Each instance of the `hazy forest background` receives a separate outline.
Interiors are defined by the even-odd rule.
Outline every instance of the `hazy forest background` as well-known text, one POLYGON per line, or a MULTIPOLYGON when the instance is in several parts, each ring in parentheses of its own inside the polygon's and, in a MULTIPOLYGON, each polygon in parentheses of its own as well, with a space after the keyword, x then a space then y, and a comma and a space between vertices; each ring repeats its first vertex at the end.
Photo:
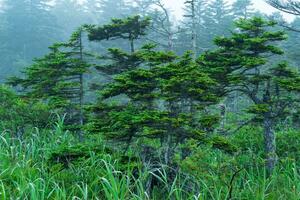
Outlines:
POLYGON ((0 8, 0 199, 9 199, 202 199, 222 200, 227 199, 300 199, 300 73, 300 2, 296 0, 265 0, 278 11, 268 15, 255 7, 252 0, 188 0, 182 3, 184 14, 180 17, 161 0, 1 0, 0 8), (287 13, 292 17, 287 20, 287 13))

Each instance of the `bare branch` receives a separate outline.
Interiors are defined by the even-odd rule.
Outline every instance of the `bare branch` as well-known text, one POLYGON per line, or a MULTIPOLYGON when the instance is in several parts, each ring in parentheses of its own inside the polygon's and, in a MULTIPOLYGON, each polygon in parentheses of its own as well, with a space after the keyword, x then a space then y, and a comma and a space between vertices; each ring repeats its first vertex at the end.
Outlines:
POLYGON ((277 9, 286 13, 288 13, 294 15, 300 15, 300 2, 295 0, 289 0, 285 1, 281 0, 265 0, 268 4, 277 9))

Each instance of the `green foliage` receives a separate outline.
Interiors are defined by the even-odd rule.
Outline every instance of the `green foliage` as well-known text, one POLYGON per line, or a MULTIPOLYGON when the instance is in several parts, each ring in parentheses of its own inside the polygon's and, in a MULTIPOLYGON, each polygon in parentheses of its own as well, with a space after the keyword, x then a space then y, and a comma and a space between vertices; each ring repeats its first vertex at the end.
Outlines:
MULTIPOLYGON (((0 134, 0 156, 1 160, 0 167, 0 196, 4 199, 70 199, 74 198, 87 199, 179 199, 194 199, 195 197, 205 199, 227 199, 231 194, 232 198, 243 199, 258 199, 267 198, 274 199, 278 198, 296 200, 299 196, 299 181, 298 164, 290 159, 282 159, 272 177, 266 179, 262 158, 262 138, 257 129, 253 127, 245 128, 232 139, 243 152, 236 151, 233 155, 217 150, 208 145, 194 146, 192 155, 182 160, 178 159, 181 169, 175 176, 173 180, 168 179, 171 175, 167 167, 154 170, 143 170, 140 165, 134 167, 139 168, 134 174, 131 161, 127 158, 120 162, 120 155, 115 157, 107 155, 108 151, 106 151, 101 142, 93 145, 87 145, 95 139, 80 145, 66 133, 61 132, 61 122, 56 122, 59 126, 52 130, 36 130, 32 133, 27 133, 23 141, 12 138, 6 133, 0 134), (71 154, 78 155, 83 151, 87 158, 73 160, 66 169, 61 165, 50 162, 45 158, 55 158, 71 154), (156 183, 150 191, 147 187, 149 177, 155 178, 156 183), (48 137, 49 133, 53 137, 48 137)), ((284 158, 293 154, 298 146, 298 131, 293 131, 278 133, 280 154, 284 158), (285 137, 286 133, 290 137, 285 137)))
POLYGON ((89 39, 92 41, 98 41, 114 39, 119 38, 123 39, 134 40, 139 39, 139 37, 144 35, 146 34, 145 32, 146 28, 150 25, 150 19, 148 18, 143 19, 142 20, 140 16, 132 16, 134 17, 129 17, 125 19, 112 19, 110 24, 98 27, 94 25, 90 26, 91 25, 86 25, 86 27, 89 33, 89 39))
MULTIPOLYGON (((94 25, 86 25, 77 29, 67 43, 56 43, 50 47, 50 53, 37 60, 23 72, 23 78, 12 77, 8 82, 22 90, 18 96, 3 85, 0 89, 0 130, 4 130, 0 137, 0 194, 3 199, 260 199, 299 199, 299 132, 290 128, 287 120, 297 120, 300 75, 283 61, 276 65, 268 58, 284 54, 277 42, 286 40, 285 32, 274 30, 275 22, 256 17, 248 19, 247 13, 234 13, 244 17, 235 23, 237 28, 230 37, 225 37, 226 33, 210 27, 213 32, 223 35, 215 39, 216 50, 206 52, 196 60, 192 58, 193 52, 187 52, 180 56, 172 52, 160 51, 155 44, 147 44, 138 49, 134 48, 134 42, 142 38, 150 25, 150 19, 135 16, 124 19, 113 19, 110 24, 98 26, 94 25), (108 55, 103 55, 93 64, 101 77, 110 78, 107 83, 100 82, 101 86, 96 104, 91 101, 86 107, 84 75, 89 72, 90 65, 86 58, 92 55, 85 52, 83 43, 86 30, 90 41, 116 40, 129 40, 131 48, 131 53, 119 48, 108 48, 108 55), (251 103, 247 102, 246 113, 240 118, 233 114, 226 114, 226 108, 222 106, 220 115, 216 105, 233 93, 248 97, 251 103), (58 121, 53 125, 49 120, 50 112, 58 112, 58 121), (226 128, 237 128, 233 135, 226 135, 226 128), (80 128, 80 142, 71 134, 80 128), (251 119, 243 125, 237 123, 244 118, 251 119), (223 125, 222 135, 214 130, 223 125), (230 115, 232 119, 228 123, 226 118, 230 115), (254 121, 261 126, 254 126, 254 121), (276 167, 277 155, 279 161, 276 167), (263 128, 265 135, 261 134, 263 128)), ((206 25, 213 22, 229 25, 229 10, 222 0, 216 0, 206 7, 216 16, 208 16, 206 25)), ((248 8, 250 2, 240 1, 234 5, 248 8)), ((201 22, 206 16, 198 16, 201 22)))
POLYGON ((230 38, 220 37, 216 38, 215 43, 219 48, 215 51, 204 54, 197 62, 202 63, 208 73, 222 84, 223 94, 230 94, 237 91, 250 99, 253 105, 249 105, 248 112, 255 115, 255 118, 259 120, 264 128, 266 153, 268 161, 269 169, 273 168, 276 162, 275 149, 276 149, 274 131, 275 123, 285 118, 292 113, 297 104, 299 96, 299 82, 300 74, 292 70, 286 62, 281 62, 275 66, 268 57, 283 54, 283 52, 276 42, 286 40, 285 32, 273 30, 277 22, 271 21, 267 21, 259 17, 254 17, 250 19, 241 19, 235 23, 238 30, 233 33, 230 38))
POLYGON ((8 80, 9 84, 15 87, 19 86, 22 90, 22 96, 34 102, 41 101, 48 105, 51 110, 61 114, 67 113, 69 124, 73 124, 77 122, 79 126, 83 124, 83 105, 84 91, 83 75, 87 73, 90 66, 91 65, 84 60, 85 52, 83 52, 82 35, 83 29, 81 28, 75 31, 67 43, 56 43, 50 47, 50 53, 44 56, 43 58, 35 59, 34 63, 23 71, 23 78, 13 77, 8 80))
MULTIPOLYGON (((219 101, 218 95, 215 93, 218 87, 217 82, 211 79, 206 73, 202 71, 202 67, 193 61, 190 52, 178 58, 172 53, 166 52, 155 51, 154 46, 149 44, 138 50, 129 56, 135 56, 140 61, 138 66, 132 69, 128 69, 114 77, 114 81, 103 88, 100 93, 100 103, 92 107, 91 124, 88 126, 90 131, 104 135, 106 139, 122 142, 124 150, 129 150, 129 147, 137 142, 151 145, 159 143, 161 147, 167 144, 172 152, 178 148, 178 144, 183 144, 188 139, 195 139, 204 142, 209 142, 205 135, 214 130, 215 125, 218 121, 218 117, 208 113, 204 114, 203 111, 207 106, 215 104, 219 101), (108 103, 108 98, 112 98, 120 95, 124 95, 130 100, 126 103, 117 105, 104 105, 108 103)), ((167 160, 171 161, 174 153, 169 153, 167 160)), ((162 148, 162 154, 167 154, 168 150, 162 148)), ((117 61, 123 62, 122 57, 118 57, 117 61)))
POLYGON ((37 59, 33 65, 27 68, 24 72, 26 78, 16 78, 14 77, 9 80, 9 83, 14 86, 18 86, 19 85, 24 88, 26 92, 24 96, 34 99, 40 99, 49 101, 49 105, 54 108, 67 107, 66 105, 71 104, 70 99, 75 91, 72 89, 77 87, 79 83, 73 82, 74 78, 85 71, 88 66, 79 60, 75 58, 70 58, 66 53, 59 51, 58 47, 59 46, 55 45, 51 47, 50 46, 51 52, 43 58, 37 59))
POLYGON ((85 28, 88 32, 88 36, 90 41, 115 40, 113 39, 125 39, 129 41, 130 43, 131 53, 135 52, 134 41, 140 38, 145 35, 146 35, 146 31, 150 24, 150 18, 143 18, 138 15, 136 16, 128 17, 124 19, 118 19, 116 18, 111 20, 111 22, 112 23, 101 26, 91 25, 86 25, 84 26, 85 28))
POLYGON ((49 123, 51 112, 50 114, 48 106, 40 102, 33 103, 19 97, 9 88, 4 86, 0 86, 0 130, 2 131, 7 130, 13 133, 23 134, 24 129, 32 127, 44 127, 49 123))

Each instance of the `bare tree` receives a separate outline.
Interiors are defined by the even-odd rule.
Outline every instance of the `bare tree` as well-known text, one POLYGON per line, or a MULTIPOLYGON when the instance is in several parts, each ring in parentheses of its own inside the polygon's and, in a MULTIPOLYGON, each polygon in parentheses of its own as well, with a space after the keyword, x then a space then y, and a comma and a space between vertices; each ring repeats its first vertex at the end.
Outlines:
POLYGON ((300 16, 300 1, 298 0, 267 0, 265 1, 273 7, 277 9, 286 13, 292 14, 293 15, 300 16))
POLYGON ((167 50, 172 51, 174 46, 174 41, 177 34, 181 32, 180 28, 176 29, 173 23, 172 22, 172 18, 170 12, 167 8, 162 2, 162 0, 154 0, 153 2, 153 6, 156 7, 154 14, 152 18, 153 22, 151 29, 161 37, 158 38, 162 38, 161 42, 156 39, 147 38, 149 39, 149 40, 158 44, 167 50))
POLYGON ((196 0, 189 0, 185 1, 185 4, 191 5, 190 6, 189 14, 184 16, 185 17, 191 18, 192 22, 192 49, 194 53, 194 59, 196 59, 197 45, 197 40, 196 23, 195 6, 196 0))
MULTIPOLYGON (((300 1, 298 0, 266 0, 267 3, 280 11, 297 16, 300 16, 300 1)), ((300 34, 300 27, 294 27, 289 24, 285 21, 281 20, 282 21, 278 21, 278 24, 289 31, 299 32, 300 34)))

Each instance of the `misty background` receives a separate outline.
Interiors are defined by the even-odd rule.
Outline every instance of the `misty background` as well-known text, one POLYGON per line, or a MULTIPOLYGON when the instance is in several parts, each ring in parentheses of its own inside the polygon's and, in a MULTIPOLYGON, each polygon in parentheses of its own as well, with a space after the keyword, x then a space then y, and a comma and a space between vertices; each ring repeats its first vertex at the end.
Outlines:
MULTIPOLYGON (((134 15, 149 16, 152 18, 152 24, 147 36, 140 43, 151 42, 158 44, 162 49, 166 49, 174 51, 179 54, 191 49, 191 32, 189 18, 184 17, 189 11, 183 0, 164 0, 160 1, 154 0, 16 0, 2 0, 0 14, 0 72, 0 82, 4 82, 6 78, 14 75, 18 75, 23 68, 31 64, 33 59, 43 56, 48 52, 48 46, 58 41, 62 42, 67 40, 72 32, 78 27, 84 24, 103 24, 109 22, 111 18, 125 17, 134 15), (166 20, 166 13, 170 20, 166 20)), ((287 21, 292 27, 299 27, 300 20, 289 15, 274 11, 271 7, 262 0, 257 0, 253 1, 247 0, 228 1, 222 0, 198 0, 196 8, 197 22, 197 54, 213 48, 213 38, 218 35, 228 35, 233 26, 233 21, 240 17, 246 17, 254 15, 263 15, 269 17, 273 17, 280 21, 287 21)), ((296 47, 299 46, 300 40, 295 32, 287 32, 291 36, 285 43, 283 48, 287 49, 292 44, 294 45, 286 55, 291 62, 296 62, 294 58, 300 55, 296 47)), ((96 44, 86 41, 85 47, 100 54, 105 54, 106 43, 96 44)), ((129 48, 124 43, 124 49, 129 48)))

